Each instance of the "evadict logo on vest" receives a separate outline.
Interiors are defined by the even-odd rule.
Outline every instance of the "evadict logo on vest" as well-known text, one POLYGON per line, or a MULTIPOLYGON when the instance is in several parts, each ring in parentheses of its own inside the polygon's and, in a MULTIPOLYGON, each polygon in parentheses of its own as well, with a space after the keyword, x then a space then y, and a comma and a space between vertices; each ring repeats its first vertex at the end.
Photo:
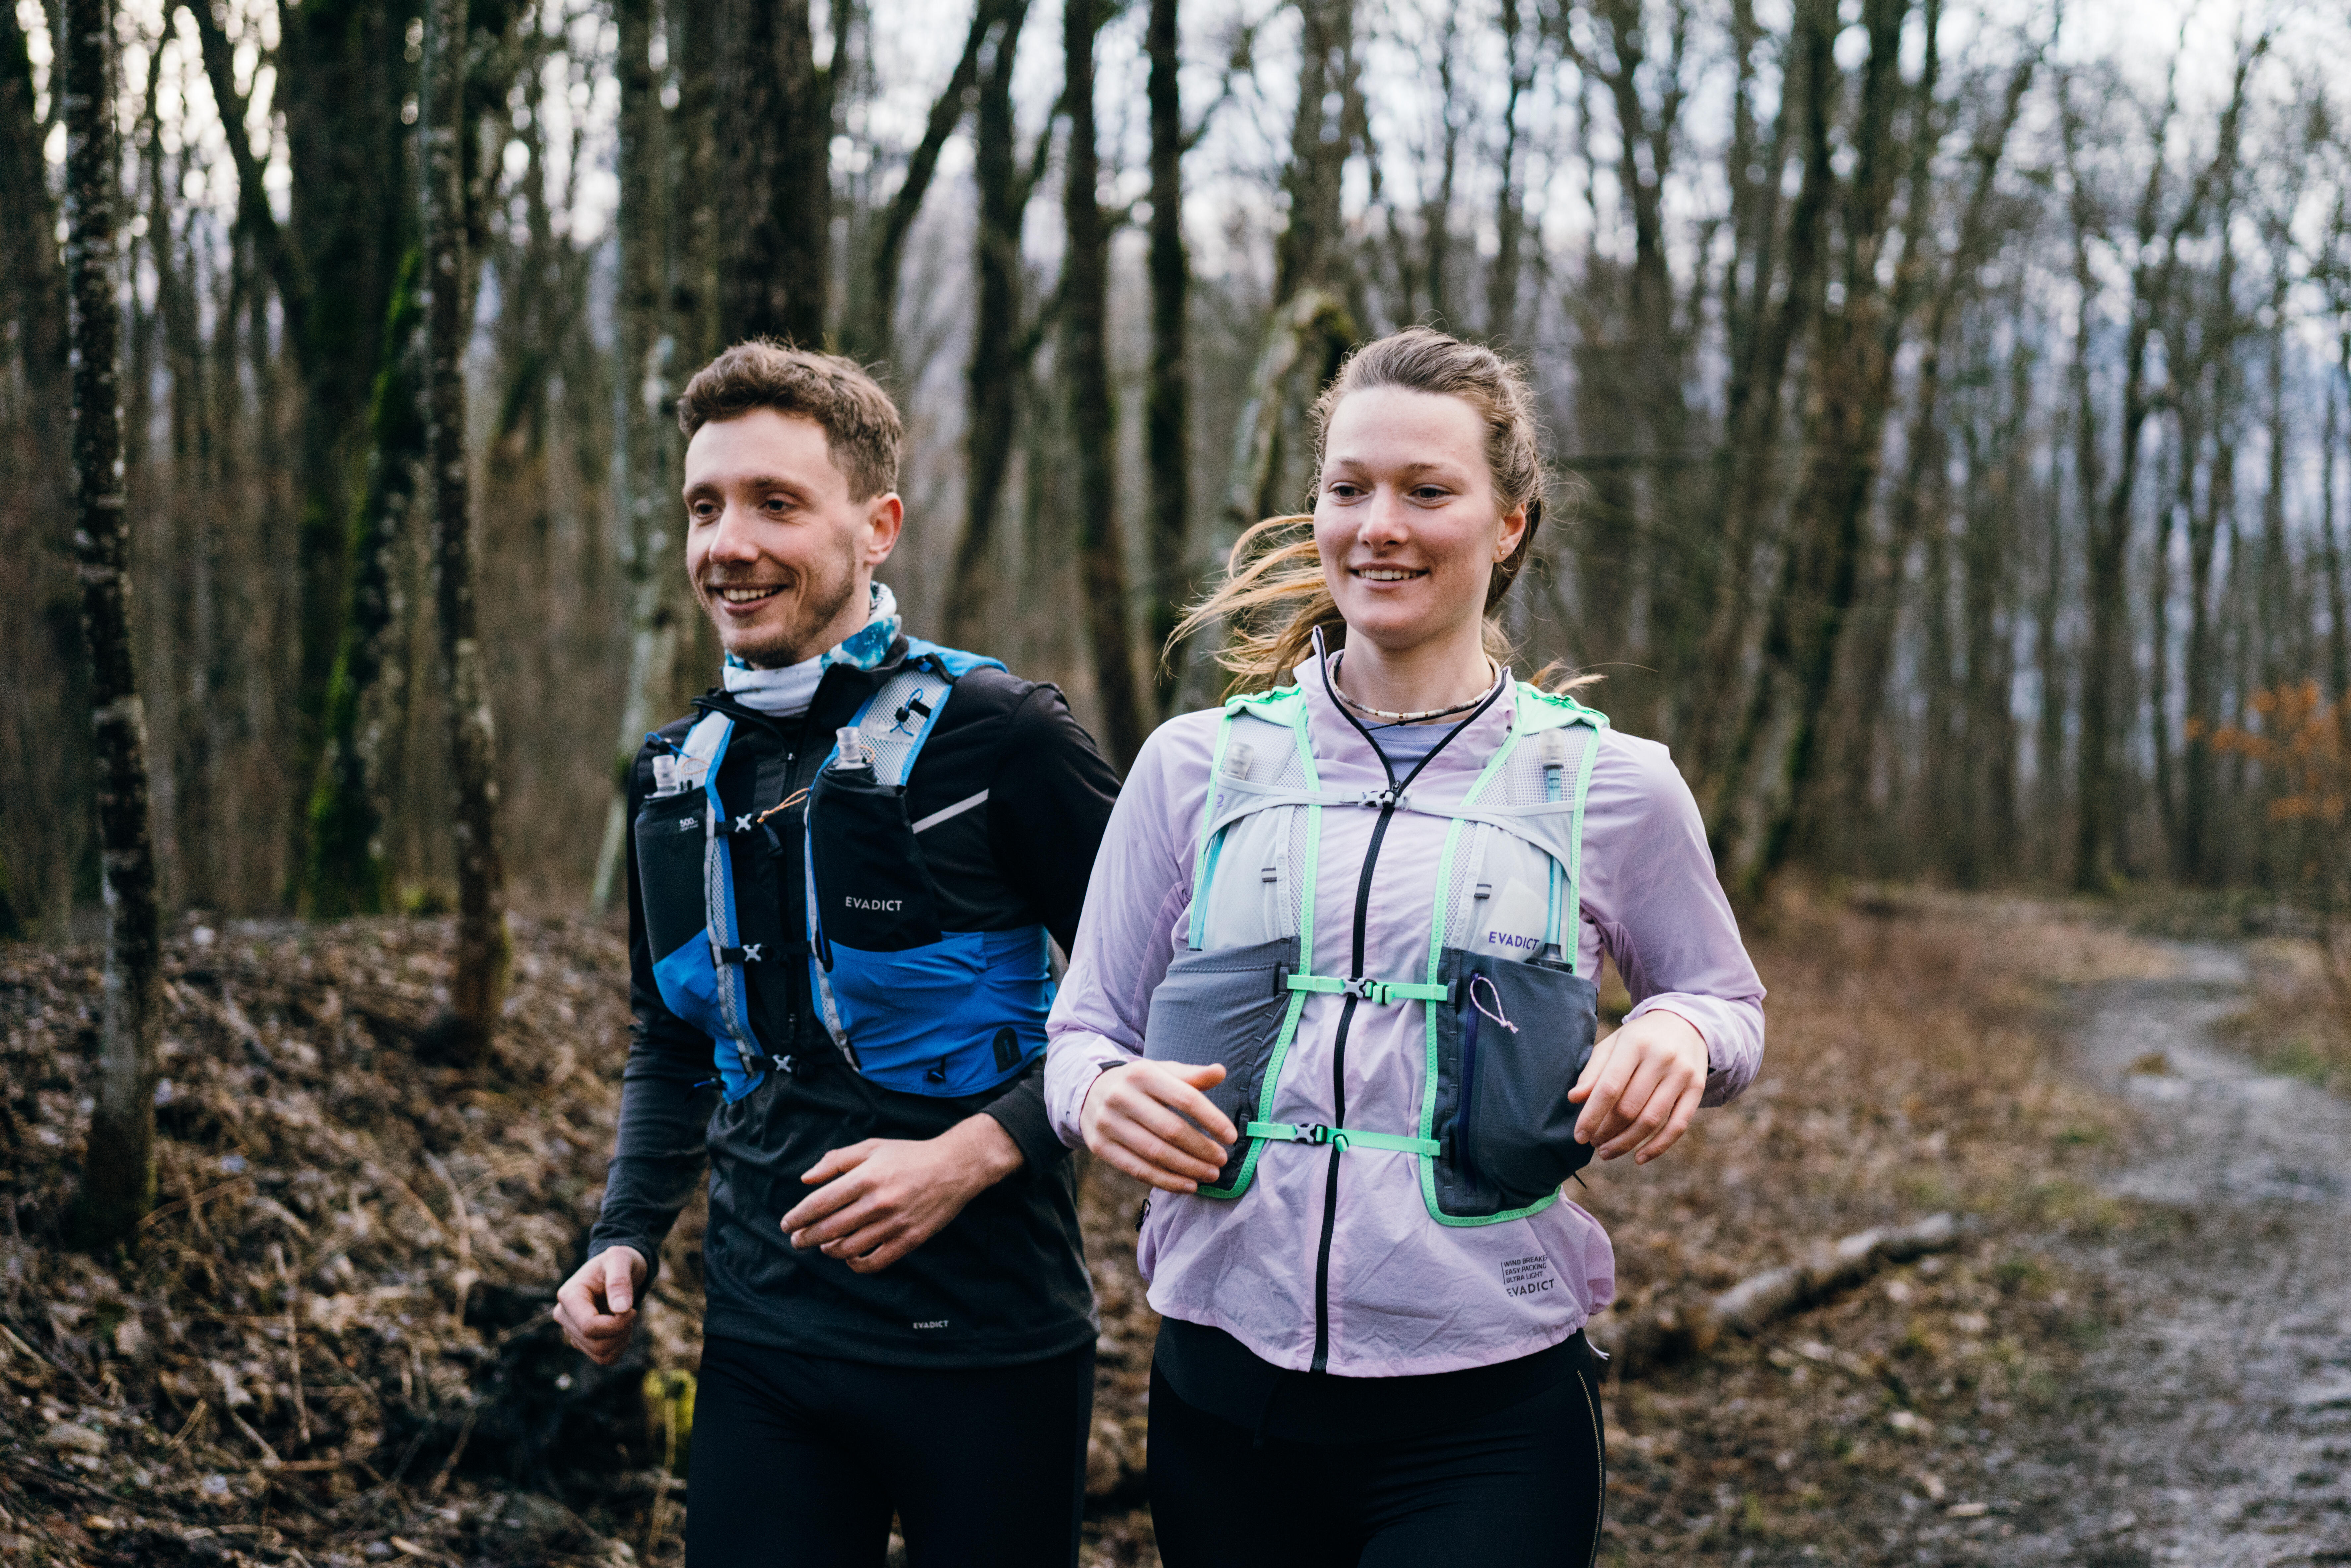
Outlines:
POLYGON ((903 909, 904 901, 899 899, 869 899, 848 894, 842 900, 844 907, 862 911, 882 913, 897 913, 903 909))

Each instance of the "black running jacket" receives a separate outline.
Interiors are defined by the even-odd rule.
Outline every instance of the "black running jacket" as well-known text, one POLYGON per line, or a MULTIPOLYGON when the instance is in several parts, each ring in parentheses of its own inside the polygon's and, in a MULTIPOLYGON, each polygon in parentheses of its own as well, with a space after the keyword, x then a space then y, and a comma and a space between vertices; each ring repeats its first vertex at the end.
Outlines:
MULTIPOLYGON (((721 1105, 710 1038, 673 1015, 658 993, 638 882, 632 824, 653 785, 650 743, 632 768, 629 794, 632 1028, 616 1147, 589 1255, 627 1244, 652 1262, 708 1164, 711 1202, 704 1250, 705 1333, 851 1360, 954 1368, 1008 1364, 1063 1353, 1097 1333, 1091 1287, 1081 1257, 1071 1169, 1042 1105, 1042 1058, 1018 1080, 979 1095, 947 1100, 892 1092, 857 1075, 821 1030, 808 985, 800 807, 772 818, 778 833, 731 838, 740 936, 787 958, 746 968, 754 1028, 770 1051, 794 1061, 734 1105, 721 1105), (997 1118, 1024 1155, 1024 1167, 975 1198, 951 1224, 888 1270, 862 1276, 816 1250, 794 1250, 778 1220, 813 1189, 799 1180, 826 1152, 868 1138, 929 1139, 978 1112, 997 1118)), ((987 789, 987 801, 924 834, 924 852, 948 930, 1005 930, 1040 924, 1068 950, 1119 780, 1055 688, 984 668, 959 679, 908 780, 907 814, 916 820, 987 789)), ((839 728, 899 666, 904 643, 873 672, 838 664, 826 671, 805 716, 778 720, 714 692, 699 701, 737 720, 718 781, 722 798, 763 809, 805 792, 839 728)), ((664 727, 663 737, 681 742, 698 712, 664 727)))

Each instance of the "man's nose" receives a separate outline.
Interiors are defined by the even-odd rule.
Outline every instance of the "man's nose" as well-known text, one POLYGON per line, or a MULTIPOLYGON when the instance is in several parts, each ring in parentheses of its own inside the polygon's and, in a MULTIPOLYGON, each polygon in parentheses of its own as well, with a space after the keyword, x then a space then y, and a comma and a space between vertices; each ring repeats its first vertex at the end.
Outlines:
POLYGON ((748 515, 745 509, 729 501, 722 509, 721 516, 711 533, 706 553, 709 559, 734 563, 747 563, 757 559, 759 554, 748 515))

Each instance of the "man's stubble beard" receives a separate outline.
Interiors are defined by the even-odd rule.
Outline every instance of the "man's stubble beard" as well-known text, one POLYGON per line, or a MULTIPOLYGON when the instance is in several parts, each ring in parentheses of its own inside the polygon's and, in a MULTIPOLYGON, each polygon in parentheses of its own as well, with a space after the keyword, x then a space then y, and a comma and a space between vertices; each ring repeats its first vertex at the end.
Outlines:
MULTIPOLYGON (((853 546, 841 553, 838 575, 820 580, 807 571, 800 572, 801 586, 784 624, 776 632, 726 646, 727 653, 756 667, 780 667, 825 651, 808 647, 807 643, 842 614, 856 590, 856 559, 853 546)), ((705 606, 716 627, 723 626, 716 612, 705 606)), ((726 642, 721 627, 721 643, 726 642)))

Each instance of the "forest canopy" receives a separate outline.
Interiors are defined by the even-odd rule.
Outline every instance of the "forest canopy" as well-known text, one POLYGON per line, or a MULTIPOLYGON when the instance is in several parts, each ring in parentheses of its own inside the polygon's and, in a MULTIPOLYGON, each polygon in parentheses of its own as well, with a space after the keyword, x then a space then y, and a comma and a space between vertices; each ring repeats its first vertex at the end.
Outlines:
MULTIPOLYGON (((1554 660, 1607 676, 1593 697, 1621 728, 1667 741, 1698 793, 1727 883, 1750 897, 1782 870, 2103 888, 2124 877, 2335 892, 2341 806, 2245 737, 2351 691, 2343 474, 2351 344, 2351 97, 2341 14, 2325 6, 2045 7, 1915 0, 478 0, 444 10, 463 46, 434 55, 413 0, 128 0, 110 10, 127 549, 162 907, 218 916, 442 909, 455 897, 433 519, 448 486, 428 468, 428 208, 455 248, 480 656, 513 903, 546 912, 609 900, 617 878, 616 757, 716 676, 681 567, 674 394, 718 347, 756 333, 831 347, 877 367, 908 416, 907 539, 885 573, 915 629, 1055 681, 1121 762, 1161 718, 1217 695, 1209 648, 1160 644, 1246 524, 1300 507, 1312 457, 1305 406, 1351 343, 1417 320, 1499 344, 1532 368, 1565 492, 1506 612, 1524 674, 1554 660), (438 209, 425 132, 461 127, 438 209)), ((72 519, 65 251, 67 135, 53 7, 14 0, 0 23, 0 935, 61 934, 99 904, 100 861, 72 519)))

